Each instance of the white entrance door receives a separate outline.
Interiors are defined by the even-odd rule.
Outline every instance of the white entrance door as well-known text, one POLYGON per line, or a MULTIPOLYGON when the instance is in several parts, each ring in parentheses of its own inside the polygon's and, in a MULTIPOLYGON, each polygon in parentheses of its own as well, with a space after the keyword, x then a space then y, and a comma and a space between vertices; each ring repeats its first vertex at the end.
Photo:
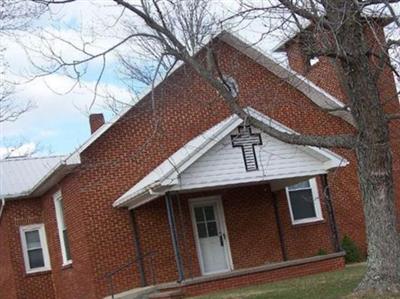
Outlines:
POLYGON ((197 249, 201 268, 203 274, 210 274, 228 271, 232 269, 231 265, 232 265, 229 246, 224 219, 221 201, 219 198, 209 198, 207 199, 200 199, 192 200, 191 206, 192 212, 192 219, 195 233, 197 249))

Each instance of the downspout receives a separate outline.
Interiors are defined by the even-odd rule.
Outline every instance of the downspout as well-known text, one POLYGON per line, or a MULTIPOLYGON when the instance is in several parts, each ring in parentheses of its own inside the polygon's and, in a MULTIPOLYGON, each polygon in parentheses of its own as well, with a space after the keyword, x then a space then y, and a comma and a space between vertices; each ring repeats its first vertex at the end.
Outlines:
POLYGON ((328 217, 332 236, 332 241, 335 251, 338 252, 342 251, 341 245, 340 243, 338 227, 336 222, 334 210, 331 195, 329 186, 328 182, 328 178, 327 174, 323 174, 321 177, 324 191, 324 196, 329 218, 328 217))
POLYGON ((1 202, 0 213, 0 221, 1 223, 1 219, 4 207, 5 207, 5 198, 1 198, 1 202))

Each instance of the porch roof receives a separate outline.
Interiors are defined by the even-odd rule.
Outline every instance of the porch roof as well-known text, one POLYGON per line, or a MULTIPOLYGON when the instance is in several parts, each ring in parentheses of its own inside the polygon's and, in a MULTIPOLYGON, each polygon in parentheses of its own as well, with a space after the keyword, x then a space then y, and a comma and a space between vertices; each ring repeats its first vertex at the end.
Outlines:
MULTIPOLYGON (((286 144, 264 134, 260 135, 268 143, 263 145, 262 149, 253 154, 260 160, 261 170, 253 171, 244 171, 243 162, 235 163, 239 158, 243 161, 242 152, 239 148, 232 147, 230 133, 234 132, 243 122, 237 115, 233 115, 191 140, 142 179, 113 203, 113 207, 122 207, 135 208, 163 195, 168 191, 193 190, 267 181, 272 182, 277 186, 283 187, 297 178, 305 178, 325 173, 331 169, 346 166, 348 161, 334 152, 324 149, 308 146, 299 146, 286 144)), ((298 133, 250 107, 246 110, 254 117, 270 126, 287 133, 298 133)))

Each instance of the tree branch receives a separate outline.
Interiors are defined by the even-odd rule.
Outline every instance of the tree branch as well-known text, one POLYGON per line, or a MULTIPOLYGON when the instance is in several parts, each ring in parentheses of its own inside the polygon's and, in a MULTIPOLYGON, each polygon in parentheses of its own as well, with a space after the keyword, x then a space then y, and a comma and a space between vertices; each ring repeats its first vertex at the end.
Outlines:
POLYGON ((400 113, 396 113, 394 114, 389 114, 386 116, 388 121, 399 120, 400 120, 400 113))
POLYGON ((359 3, 363 6, 373 5, 382 4, 390 3, 391 4, 396 3, 400 3, 400 0, 365 0, 367 1, 362 1, 359 3))
POLYGON ((299 7, 291 1, 289 0, 279 0, 280 3, 284 6, 291 12, 297 15, 315 23, 320 23, 324 25, 325 26, 327 26, 326 22, 324 21, 322 16, 320 16, 316 15, 305 9, 299 7))

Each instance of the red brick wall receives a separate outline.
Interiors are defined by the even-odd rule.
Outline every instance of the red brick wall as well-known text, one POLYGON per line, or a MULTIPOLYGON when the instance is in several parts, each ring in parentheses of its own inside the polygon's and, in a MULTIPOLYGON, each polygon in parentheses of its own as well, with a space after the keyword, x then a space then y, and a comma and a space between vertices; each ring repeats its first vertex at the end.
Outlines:
MULTIPOLYGON (((43 197, 41 205, 34 200, 18 201, 12 210, 5 210, 11 219, 18 214, 24 222, 29 220, 24 212, 33 202, 37 204, 35 214, 45 222, 53 271, 52 284, 59 298, 100 298, 108 293, 104 275, 135 257, 132 228, 127 210, 112 208, 112 203, 149 172, 188 141, 229 115, 229 110, 213 89, 207 85, 189 68, 181 67, 156 89, 156 112, 152 111, 149 97, 144 99, 127 113, 92 145, 81 154, 82 164, 59 184, 63 194, 65 209, 65 218, 71 242, 72 268, 61 269, 61 258, 53 205, 51 195, 56 188, 43 197)), ((232 75, 239 84, 239 97, 243 105, 248 105, 300 132, 326 135, 353 132, 352 127, 339 118, 326 114, 296 89, 284 83, 264 68, 221 42, 218 49, 220 59, 219 64, 225 73, 232 75)), ((352 153, 340 150, 340 154, 350 161, 350 165, 329 175, 329 181, 341 231, 350 235, 365 250, 362 214, 354 157, 352 153)), ((164 200, 159 199, 138 209, 137 215, 144 252, 157 250, 157 280, 162 281, 173 280, 177 276, 168 228, 164 200)), ((279 197, 280 212, 283 218, 290 258, 314 255, 320 248, 331 250, 327 223, 292 228, 288 218, 287 204, 281 193, 279 197), (312 238, 313 233, 319 238, 312 238)), ((224 204, 228 224, 232 227, 231 243, 246 244, 239 237, 239 220, 234 221, 240 211, 234 207, 242 205, 242 209, 247 213, 251 212, 251 205, 243 199, 249 195, 243 191, 241 198, 231 195, 233 206, 224 204)), ((280 258, 280 252, 276 249, 266 252, 257 247, 255 256, 243 256, 244 248, 239 246, 232 249, 234 262, 242 267, 280 258)), ((115 291, 120 292, 139 284, 139 276, 136 267, 123 271, 115 277, 115 291)), ((271 212, 269 200, 257 202, 260 209, 251 220, 253 225, 258 221, 267 226, 271 212)), ((192 239, 188 238, 185 260, 185 270, 192 260, 193 275, 198 275, 199 271, 192 239)), ((259 240, 261 246, 277 243, 276 228, 265 227, 266 232, 276 232, 259 240)), ((23 276, 22 272, 16 272, 19 283, 23 282, 26 293, 32 279, 23 276)), ((14 254, 13 265, 22 264, 22 256, 18 250, 14 254)), ((188 237, 192 233, 190 220, 186 216, 185 220, 188 237)), ((36 278, 48 284, 51 275, 41 275, 36 278)), ((257 236, 249 232, 246 236, 251 243, 257 236)), ((269 194, 264 190, 256 190, 254 194, 269 194)), ((19 248, 15 240, 11 247, 19 248)), ((26 297, 33 296, 31 292, 26 297)))
MULTIPOLYGON (((233 262, 235 269, 245 268, 283 260, 279 239, 277 224, 274 212, 272 196, 270 189, 268 185, 259 185, 257 186, 228 189, 224 190, 222 194, 223 203, 233 262), (251 243, 251 251, 249 246, 251 243)), ((287 218, 288 214, 283 216, 287 218)))
POLYGON ((318 176, 317 182, 321 207, 323 216, 323 220, 319 222, 295 225, 292 225, 287 198, 284 190, 278 192, 278 206, 283 225, 283 229, 287 245, 288 257, 289 260, 313 256, 317 255, 318 251, 322 250, 328 253, 334 252, 334 249, 332 241, 332 233, 329 226, 329 220, 327 212, 327 208, 325 204, 325 200, 323 196, 323 187, 320 179, 318 176))
MULTIPOLYGON (((348 167, 329 175, 329 181, 332 191, 337 219, 342 235, 347 234, 355 240, 366 255, 366 243, 362 202, 358 186, 358 179, 355 167, 348 167), (338 175, 345 179, 338 179, 338 175), (349 189, 348 185, 355 186, 349 189)), ((301 48, 298 43, 294 43, 289 44, 286 50, 290 66, 295 70, 300 73, 331 94, 346 102, 346 95, 338 78, 333 59, 325 58, 321 58, 320 62, 309 68, 305 67, 304 56, 301 52, 301 48)), ((396 91, 393 74, 389 67, 385 67, 378 80, 378 86, 381 100, 387 113, 400 113, 399 98, 396 91)), ((400 229, 400 122, 391 122, 390 127, 391 142, 393 157, 393 162, 395 193, 395 198, 397 198, 398 212, 398 224, 400 229)), ((385 39, 383 28, 377 24, 373 24, 373 32, 370 28, 366 28, 365 35, 372 49, 375 53, 379 54, 381 50, 380 42, 385 39)), ((357 165, 354 156, 348 156, 341 150, 336 151, 349 159, 352 165, 357 165)), ((372 59, 372 67, 379 62, 372 59)))
MULTIPOLYGON (((3 290, 5 298, 55 298, 51 274, 51 271, 30 274, 26 274, 19 230, 21 226, 33 224, 43 223, 43 212, 40 198, 33 198, 31 199, 7 201, 1 225, 4 236, 8 237, 8 244, 10 252, 10 259, 12 268, 12 272, 7 274, 10 284, 3 290), (11 279, 10 274, 13 275, 14 283, 11 279)), ((46 236, 49 237, 48 233, 49 227, 45 225, 46 236)))
MULTIPOLYGON (((250 186, 184 194, 173 197, 174 209, 179 241, 179 245, 183 260, 184 271, 186 278, 196 277, 201 275, 200 267, 196 249, 192 223, 190 215, 189 199, 213 196, 221 196, 223 206, 234 269, 248 268, 274 262, 283 261, 276 221, 272 203, 272 196, 269 186, 265 184, 250 186)), ((157 199, 150 203, 138 208, 136 212, 143 252, 147 253, 156 249, 154 260, 157 283, 175 281, 178 277, 168 224, 166 207, 164 197, 157 199)), ((300 225, 292 225, 286 198, 283 191, 279 196, 279 212, 285 237, 285 245, 288 251, 289 259, 295 259, 313 256, 317 255, 319 249, 325 249, 328 253, 333 252, 329 223, 325 220, 316 224, 300 225)), ((151 271, 149 262, 146 262, 145 268, 148 282, 151 282, 151 271)), ((327 219, 326 210, 321 198, 324 219, 327 219)))
MULTIPOLYGON (((6 223, 6 216, 5 209, 0 222, 0 270, 0 298, 9 299, 17 298, 16 297, 15 274, 13 269, 12 260, 12 252, 14 249, 10 246, 9 237, 8 223, 6 223)), ((8 205, 7 208, 8 211, 8 205)))
POLYGON ((73 264, 68 266, 63 266, 62 254, 55 213, 55 208, 53 198, 53 194, 59 190, 58 186, 52 189, 47 195, 42 198, 43 204, 43 219, 47 227, 48 243, 52 267, 52 275, 54 288, 58 298, 93 298, 94 292, 93 272, 89 254, 85 227, 90 223, 86 218, 84 206, 76 192, 81 186, 74 185, 74 180, 70 178, 76 174, 72 174, 63 181, 62 190, 65 223, 66 224, 73 264))

